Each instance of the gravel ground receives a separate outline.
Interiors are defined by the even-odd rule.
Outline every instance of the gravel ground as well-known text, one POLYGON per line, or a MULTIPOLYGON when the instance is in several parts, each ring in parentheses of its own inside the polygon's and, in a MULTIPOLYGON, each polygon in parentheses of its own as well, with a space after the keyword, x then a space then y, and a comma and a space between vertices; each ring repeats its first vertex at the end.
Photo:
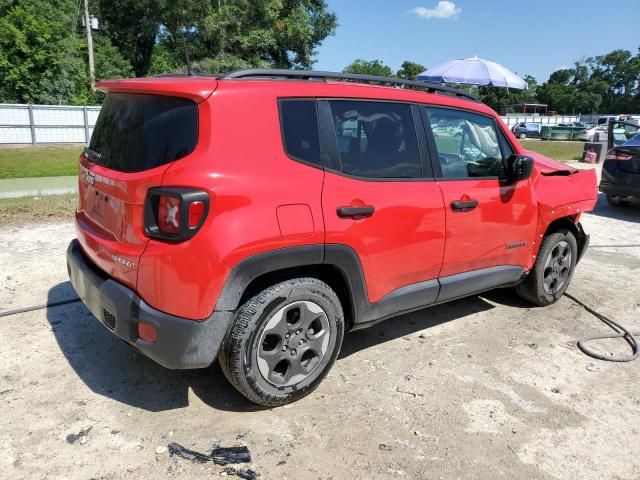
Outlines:
MULTIPOLYGON (((172 441, 205 452, 215 440, 224 445, 246 444, 254 455, 251 467, 265 479, 375 479, 400 478, 431 479, 640 479, 640 391, 640 362, 621 364, 594 361, 595 371, 585 369, 591 361, 575 347, 575 340, 606 328, 566 297, 547 309, 531 309, 506 291, 497 291, 392 319, 368 330, 347 335, 339 361, 317 392, 293 405, 275 409, 258 409, 232 390, 216 365, 208 370, 175 372, 163 369, 115 339, 78 303, 2 318, 0 324, 0 400, 3 420, 0 424, 0 470, 4 479, 34 478, 117 479, 202 478, 221 475, 222 467, 170 457, 161 447, 172 441), (89 430, 84 437, 70 445, 66 436, 89 430)), ((594 214, 584 215, 583 223, 594 245, 577 269, 570 292, 631 328, 640 331, 640 287, 637 282, 640 265, 640 208, 613 209, 600 202, 594 214)), ((0 311, 73 297, 66 273, 64 251, 74 233, 72 224, 55 222, 5 227, 0 233, 0 311)), ((625 351, 623 341, 599 344, 605 351, 625 351)))

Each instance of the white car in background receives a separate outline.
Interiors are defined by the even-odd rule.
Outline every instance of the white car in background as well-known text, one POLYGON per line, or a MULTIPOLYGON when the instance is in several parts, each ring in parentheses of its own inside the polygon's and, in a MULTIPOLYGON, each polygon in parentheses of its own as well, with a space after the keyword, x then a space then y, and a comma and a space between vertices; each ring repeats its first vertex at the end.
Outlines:
MULTIPOLYGON (((608 130, 606 126, 597 125, 593 125, 586 128, 579 134, 577 138, 584 141, 591 142, 606 141, 608 134, 608 130)), ((617 133, 618 129, 614 129, 614 133, 617 133)), ((623 131, 620 133, 624 133, 623 131)))

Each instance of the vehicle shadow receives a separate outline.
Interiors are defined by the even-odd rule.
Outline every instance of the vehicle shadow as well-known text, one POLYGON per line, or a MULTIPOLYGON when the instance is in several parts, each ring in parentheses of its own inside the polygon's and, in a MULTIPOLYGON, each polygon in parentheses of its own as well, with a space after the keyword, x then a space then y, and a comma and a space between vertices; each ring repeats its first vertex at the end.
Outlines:
POLYGON ((640 201, 635 200, 624 206, 613 206, 609 205, 606 199, 606 195, 603 193, 599 193, 597 202, 593 211, 589 214, 635 223, 640 223, 640 201))
POLYGON ((469 315, 490 310, 496 307, 486 299, 510 306, 524 308, 529 308, 530 306, 516 297, 508 289, 491 291, 478 296, 473 296, 420 310, 388 319, 366 329, 354 331, 346 335, 342 347, 339 359, 345 358, 360 351, 403 337, 452 321, 461 319, 469 315))
MULTIPOLYGON (((189 405, 190 391, 206 404, 213 408, 224 411, 253 411, 265 409, 250 402, 237 392, 226 380, 217 362, 209 368, 196 370, 169 370, 157 364, 114 336, 101 324, 93 316, 81 302, 47 308, 46 315, 59 347, 69 364, 78 376, 93 392, 130 406, 154 412, 183 408, 189 405)), ((354 332, 345 336, 339 360, 379 344, 479 312, 495 308, 486 299, 516 307, 527 307, 509 292, 497 290, 485 295, 467 298, 393 318, 367 329, 354 332)), ((52 287, 48 293, 49 301, 75 297, 75 292, 68 281, 52 287)))
MULTIPOLYGON (((127 405, 151 411, 161 411, 182 408, 189 405, 189 390, 205 403, 213 408, 230 411, 252 411, 260 408, 247 400, 228 384, 217 362, 211 368, 194 370, 169 370, 157 364, 114 336, 98 321, 81 302, 47 308, 46 315, 61 351, 79 378, 94 392, 127 405)), ((75 297, 75 292, 68 281, 52 287, 48 293, 49 301, 75 297)))

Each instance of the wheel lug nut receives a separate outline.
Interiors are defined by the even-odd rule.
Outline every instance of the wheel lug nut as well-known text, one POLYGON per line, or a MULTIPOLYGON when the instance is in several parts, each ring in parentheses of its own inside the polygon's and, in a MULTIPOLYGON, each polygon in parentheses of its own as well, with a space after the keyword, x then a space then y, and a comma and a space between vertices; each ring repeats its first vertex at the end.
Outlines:
POLYGON ((283 346, 282 349, 282 351, 286 351, 287 350, 287 346, 283 346))
POLYGON ((291 351, 291 355, 294 356, 296 355, 296 350, 294 349, 292 350, 291 351))
POLYGON ((290 338, 290 334, 288 333, 286 334, 285 335, 286 340, 287 339, 290 338))
POLYGON ((297 336, 298 335, 301 333, 301 330, 299 329, 295 332, 297 336))
POLYGON ((299 340, 299 345, 302 345, 304 342, 304 340, 302 339, 299 340))

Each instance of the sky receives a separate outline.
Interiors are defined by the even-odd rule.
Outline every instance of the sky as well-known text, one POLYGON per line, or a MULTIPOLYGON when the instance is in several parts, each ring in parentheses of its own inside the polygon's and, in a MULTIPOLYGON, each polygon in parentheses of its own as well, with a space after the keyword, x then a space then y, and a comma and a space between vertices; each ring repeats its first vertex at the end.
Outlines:
POLYGON ((339 25, 334 36, 327 38, 319 48, 313 68, 317 70, 340 71, 355 59, 380 60, 396 71, 405 59, 431 67, 449 60, 476 56, 497 62, 521 75, 531 74, 542 84, 554 70, 570 66, 580 58, 601 55, 622 47, 635 53, 640 46, 640 0, 531 0, 527 1, 497 0, 328 0, 329 7, 337 14, 339 25))

